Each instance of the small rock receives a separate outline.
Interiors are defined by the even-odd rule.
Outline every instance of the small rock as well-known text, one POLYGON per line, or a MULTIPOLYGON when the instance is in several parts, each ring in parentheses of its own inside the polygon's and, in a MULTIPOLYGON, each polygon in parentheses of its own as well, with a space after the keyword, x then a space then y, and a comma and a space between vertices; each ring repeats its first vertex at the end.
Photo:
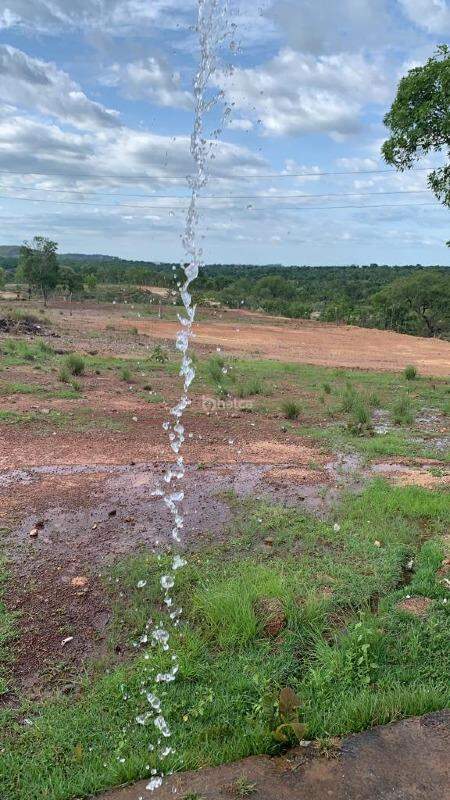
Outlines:
POLYGON ((29 536, 32 538, 37 538, 39 532, 37 527, 35 525, 29 532, 29 536))
POLYGON ((429 598, 420 596, 410 596, 396 604, 395 609, 398 611, 422 618, 426 616, 433 602, 433 600, 429 598))
POLYGON ((263 626, 263 631, 266 636, 273 638, 277 637, 286 625, 287 620, 282 602, 277 598, 259 598, 254 605, 254 610, 257 617, 263 626))
POLYGON ((73 641, 74 637, 73 636, 69 636, 62 640, 61 645, 62 646, 64 646, 72 641, 73 641))
POLYGON ((378 548, 381 548, 382 545, 380 541, 379 540, 375 540, 374 542, 374 546, 378 548))
POLYGON ((40 411, 40 413, 46 415, 50 414, 50 409, 48 408, 41 408, 40 411))
POLYGON ((108 514, 109 517, 115 517, 117 515, 117 511, 116 509, 112 509, 108 514))
POLYGON ((75 576, 71 581, 71 586, 75 588, 83 588, 87 586, 88 582, 88 578, 84 576, 75 576))

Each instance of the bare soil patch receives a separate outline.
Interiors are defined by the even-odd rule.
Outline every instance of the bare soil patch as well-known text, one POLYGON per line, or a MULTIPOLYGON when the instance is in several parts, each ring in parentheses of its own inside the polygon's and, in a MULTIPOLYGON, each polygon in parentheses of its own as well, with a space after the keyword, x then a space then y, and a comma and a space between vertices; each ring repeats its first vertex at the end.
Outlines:
MULTIPOLYGON (((195 327, 195 347, 221 347, 224 351, 235 354, 257 354, 261 357, 288 362, 384 371, 400 371, 410 364, 414 364, 422 375, 448 376, 450 372, 450 343, 436 339, 428 339, 378 330, 300 320, 293 321, 256 315, 235 311, 221 317, 199 322, 195 327)), ((123 318, 123 314, 108 307, 93 307, 86 304, 73 304, 69 311, 64 306, 64 313, 68 313, 81 331, 105 331, 107 326, 113 325, 120 329, 136 327, 140 333, 152 338, 173 341, 177 330, 177 321, 154 318, 123 318)))

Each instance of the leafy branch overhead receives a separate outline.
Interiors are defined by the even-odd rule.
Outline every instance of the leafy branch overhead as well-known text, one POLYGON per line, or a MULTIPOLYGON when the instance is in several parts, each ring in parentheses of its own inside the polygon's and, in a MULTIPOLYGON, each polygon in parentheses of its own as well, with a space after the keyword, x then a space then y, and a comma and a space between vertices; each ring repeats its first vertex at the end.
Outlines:
MULTIPOLYGON (((450 156, 450 48, 446 45, 441 45, 425 65, 413 68, 400 81, 395 100, 384 121, 391 133, 390 138, 383 144, 382 151, 385 161, 403 171, 411 168, 420 157, 432 153, 438 153, 448 160, 450 156)), ((428 178, 429 186, 440 201, 450 207, 450 163, 445 163, 431 172, 428 178)))

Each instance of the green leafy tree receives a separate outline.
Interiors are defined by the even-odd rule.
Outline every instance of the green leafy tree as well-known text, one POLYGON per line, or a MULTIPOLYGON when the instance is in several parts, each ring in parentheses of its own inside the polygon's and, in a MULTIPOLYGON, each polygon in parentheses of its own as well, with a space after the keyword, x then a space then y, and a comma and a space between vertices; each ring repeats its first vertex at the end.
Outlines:
POLYGON ((25 242, 21 248, 18 267, 19 277, 29 285, 30 289, 41 293, 46 305, 49 292, 57 286, 59 278, 59 266, 57 256, 57 243, 40 236, 35 236, 31 243, 25 242))
POLYGON ((95 274, 91 273, 85 277, 84 282, 84 283, 86 287, 89 292, 93 292, 97 286, 98 282, 97 276, 95 274))
POLYGON ((1 266, 0 268, 0 289, 3 289, 5 285, 6 280, 5 275, 5 271, 1 266))
MULTIPOLYGON (((411 69, 406 76, 401 79, 394 102, 384 121, 392 136, 383 144, 382 153, 387 163, 393 165, 402 171, 410 169, 421 156, 434 152, 442 154, 448 161, 450 157, 450 48, 446 45, 441 45, 425 65, 411 69)), ((428 180, 431 189, 442 203, 450 207, 450 162, 430 173, 428 180)))
POLYGON ((81 275, 72 268, 67 266, 60 266, 58 278, 58 283, 67 293, 72 294, 75 292, 79 292, 83 290, 83 281, 81 275))
POLYGON ((447 275, 437 270, 423 269, 407 277, 398 279, 373 296, 373 303, 380 308, 385 318, 385 325, 394 329, 414 333, 424 333, 429 336, 448 335, 450 328, 450 282, 447 275))

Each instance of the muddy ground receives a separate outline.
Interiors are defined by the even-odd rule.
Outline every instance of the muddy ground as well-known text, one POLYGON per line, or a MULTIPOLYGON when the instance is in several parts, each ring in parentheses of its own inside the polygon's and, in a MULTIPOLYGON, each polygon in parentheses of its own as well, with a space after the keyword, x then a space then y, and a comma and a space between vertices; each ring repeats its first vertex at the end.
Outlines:
MULTIPOLYGON (((313 744, 290 751, 281 758, 255 757, 221 767, 173 776, 153 795, 156 800, 167 800, 173 796, 203 800, 217 800, 250 796, 257 800, 373 800, 442 800, 447 795, 450 781, 448 750, 450 735, 450 712, 444 711, 391 724, 335 742, 335 748, 324 754, 317 751, 313 744)), ((98 800, 132 800, 146 796, 146 780, 134 786, 113 791, 101 796, 98 800)))
MULTIPOLYGON (((40 398, 20 393, 0 398, 2 410, 37 414, 42 422, 20 425, 0 424, 0 505, 3 549, 11 576, 5 597, 9 608, 18 612, 19 638, 11 685, 16 688, 2 700, 12 704, 19 691, 35 698, 57 687, 71 689, 71 677, 90 656, 101 656, 105 649, 110 610, 101 575, 106 564, 140 549, 161 550, 168 546, 169 515, 162 502, 152 496, 172 456, 162 425, 171 401, 177 398, 178 384, 173 376, 164 378, 164 402, 146 403, 115 375, 88 375, 83 380, 83 396, 76 400, 40 398), (95 420, 111 422, 73 429, 56 424, 55 412, 76 419, 87 405, 95 420)), ((314 514, 327 514, 346 487, 356 491, 373 474, 384 474, 397 481, 427 484, 448 482, 448 476, 430 475, 429 464, 392 459, 364 466, 358 457, 333 453, 281 425, 280 414, 256 415, 237 410, 208 413, 202 409, 200 398, 196 396, 185 421, 191 434, 186 447, 185 511, 187 518, 184 546, 189 549, 200 548, 229 536, 234 512, 226 497, 231 491, 238 497, 264 497, 286 504, 301 505, 314 514)), ((423 373, 440 374, 448 368, 450 345, 444 342, 423 340, 389 333, 280 321, 272 325, 232 312, 229 323, 215 319, 198 327, 196 345, 200 354, 217 343, 229 350, 294 361, 389 370, 415 362, 423 373)), ((173 336, 175 324, 161 320, 132 320, 145 337, 129 336, 130 312, 125 308, 79 306, 52 308, 46 312, 58 336, 57 349, 135 356, 159 339, 173 336)), ((30 366, 11 367, 1 376, 11 382, 37 381, 30 366)), ((43 371, 38 380, 44 387, 56 379, 43 371)))

